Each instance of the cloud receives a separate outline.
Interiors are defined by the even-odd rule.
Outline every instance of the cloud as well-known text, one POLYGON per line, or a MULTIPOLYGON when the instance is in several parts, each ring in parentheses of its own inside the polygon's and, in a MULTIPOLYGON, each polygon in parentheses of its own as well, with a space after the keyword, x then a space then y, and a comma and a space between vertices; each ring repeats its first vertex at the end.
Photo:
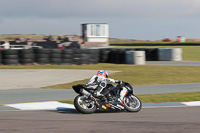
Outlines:
POLYGON ((199 27, 200 9, 200 0, 0 0, 0 34, 15 33, 20 33, 25 34, 29 33, 44 34, 70 34, 81 33, 80 23, 101 22, 109 23, 110 27, 110 36, 113 37, 127 38, 150 39, 162 38, 164 36, 173 37, 176 35, 181 35, 198 37, 200 34, 197 27, 199 27))
POLYGON ((80 34, 80 29, 81 31, 80 25, 80 21, 79 21, 76 19, 68 20, 70 19, 63 18, 65 19, 47 18, 41 19, 23 18, 7 18, 3 20, 0 25, 0 34, 40 34, 80 34))
POLYGON ((200 14, 200 2, 197 0, 36 0, 32 1, 28 0, 19 0, 15 1, 11 0, 1 0, 0 3, 1 6, 0 11, 0 16, 3 17, 43 17, 50 18, 83 17, 161 17, 165 16, 169 17, 178 16, 191 16, 189 15, 195 16, 200 14))

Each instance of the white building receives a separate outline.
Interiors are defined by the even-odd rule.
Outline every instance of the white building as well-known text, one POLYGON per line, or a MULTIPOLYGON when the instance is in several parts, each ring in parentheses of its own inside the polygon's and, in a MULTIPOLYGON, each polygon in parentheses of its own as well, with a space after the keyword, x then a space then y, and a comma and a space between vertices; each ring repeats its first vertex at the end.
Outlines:
POLYGON ((85 42, 85 44, 93 44, 91 43, 98 45, 96 44, 100 44, 106 46, 108 45, 109 37, 109 27, 107 23, 84 23, 86 24, 82 24, 82 37, 85 42))

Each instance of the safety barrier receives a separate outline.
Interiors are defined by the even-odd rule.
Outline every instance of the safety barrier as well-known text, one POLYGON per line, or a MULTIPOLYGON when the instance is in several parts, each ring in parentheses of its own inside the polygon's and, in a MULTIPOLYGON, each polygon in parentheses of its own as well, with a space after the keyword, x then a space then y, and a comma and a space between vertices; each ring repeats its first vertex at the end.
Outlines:
POLYGON ((159 61, 163 60, 168 61, 180 61, 182 58, 182 49, 178 48, 174 49, 160 49, 156 48, 152 49, 143 48, 137 49, 119 49, 109 48, 105 48, 103 49, 33 49, 11 50, 1 50, 0 53, 0 64, 7 65, 16 65, 20 64, 24 65, 37 63, 43 65, 48 64, 69 65, 73 64, 77 65, 88 64, 107 63, 122 64, 135 64, 130 62, 131 58, 136 65, 137 63, 140 59, 143 63, 138 63, 141 64, 145 64, 144 60, 145 61, 159 61), (138 53, 143 53, 142 58, 138 58, 140 57, 142 56, 138 53), (144 51, 142 52, 135 52, 135 53, 132 51, 144 51))
POLYGON ((99 50, 89 49, 63 49, 65 50, 59 49, 23 49, 21 50, 0 50, 0 64, 5 65, 32 65, 36 63, 37 64, 45 65, 46 64, 56 64, 61 65, 59 64, 67 65, 74 64, 78 65, 87 64, 97 64, 99 61, 99 50))
POLYGON ((132 58, 132 62, 135 62, 130 64, 145 64, 144 60, 145 61, 181 61, 182 59, 182 49, 180 48, 162 49, 164 48, 136 48, 134 49, 101 49, 100 52, 100 58, 99 62, 103 63, 107 63, 124 64, 129 64, 131 63, 126 61, 128 60, 129 62, 131 58, 132 58), (144 55, 143 53, 142 56, 144 58, 136 58, 140 56, 141 57, 138 52, 134 53, 129 51, 144 51, 144 55), (137 63, 140 59, 142 63, 137 63), (137 57, 130 57, 132 56, 136 56, 137 57))
POLYGON ((157 48, 150 48, 152 49, 144 48, 138 48, 136 49, 100 49, 100 62, 103 63, 107 63, 124 64, 129 64, 125 61, 128 59, 126 59, 127 57, 126 52, 129 51, 144 51, 145 53, 145 61, 157 61, 159 60, 158 55, 159 57, 159 52, 158 54, 159 49, 157 48))

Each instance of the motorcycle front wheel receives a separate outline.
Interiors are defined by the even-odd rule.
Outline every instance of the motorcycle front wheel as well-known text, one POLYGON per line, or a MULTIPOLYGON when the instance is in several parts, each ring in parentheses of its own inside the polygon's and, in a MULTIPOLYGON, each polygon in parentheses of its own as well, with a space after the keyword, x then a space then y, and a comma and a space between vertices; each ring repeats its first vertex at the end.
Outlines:
POLYGON ((141 110, 142 106, 142 104, 139 98, 132 94, 128 94, 130 95, 125 96, 124 101, 124 106, 127 111, 132 112, 139 112, 141 110))
POLYGON ((94 101, 93 100, 80 95, 78 95, 74 100, 74 105, 77 111, 79 111, 81 113, 86 114, 90 114, 95 112, 97 108, 97 107, 94 101))

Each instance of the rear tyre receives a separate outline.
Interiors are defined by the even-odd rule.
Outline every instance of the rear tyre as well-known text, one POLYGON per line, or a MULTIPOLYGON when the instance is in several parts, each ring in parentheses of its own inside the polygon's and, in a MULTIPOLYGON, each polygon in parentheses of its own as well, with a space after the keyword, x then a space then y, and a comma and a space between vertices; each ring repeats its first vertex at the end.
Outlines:
POLYGON ((124 106, 127 111, 132 112, 139 112, 140 111, 142 107, 142 103, 141 103, 140 99, 132 94, 127 95, 124 99, 124 106))
POLYGON ((79 111, 81 113, 86 114, 90 114, 95 112, 97 108, 97 107, 94 101, 90 99, 85 98, 84 96, 78 95, 74 100, 74 105, 77 111, 79 111))

